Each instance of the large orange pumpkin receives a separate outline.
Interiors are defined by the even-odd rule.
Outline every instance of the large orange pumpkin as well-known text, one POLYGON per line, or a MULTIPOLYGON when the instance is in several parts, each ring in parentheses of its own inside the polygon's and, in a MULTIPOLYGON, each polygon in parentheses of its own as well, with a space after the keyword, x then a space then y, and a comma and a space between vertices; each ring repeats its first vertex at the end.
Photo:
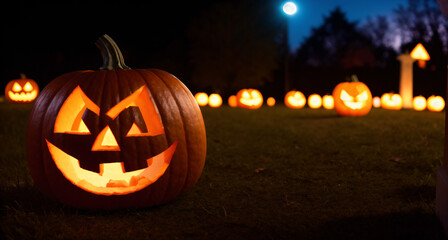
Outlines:
POLYGON ((190 91, 174 76, 164 71, 156 69, 143 69, 131 70, 124 63, 122 55, 113 40, 106 35, 98 40, 97 45, 101 48, 105 62, 101 69, 96 71, 91 70, 71 72, 58 77, 48 84, 38 98, 30 114, 27 132, 27 157, 30 173, 36 185, 48 195, 66 204, 76 207, 94 209, 109 209, 146 207, 166 202, 185 192, 193 186, 200 176, 205 162, 206 150, 206 139, 204 122, 199 107, 190 91))
POLYGON ((11 102, 18 103, 29 103, 35 100, 39 93, 39 88, 37 83, 33 80, 26 77, 25 74, 19 74, 21 75, 21 79, 15 79, 9 82, 6 87, 5 90, 5 95, 7 100, 11 102))
POLYGON ((343 82, 338 84, 333 91, 334 105, 335 110, 339 115, 346 116, 361 116, 365 115, 369 113, 372 107, 372 96, 369 88, 363 83, 356 80, 352 82, 343 82))

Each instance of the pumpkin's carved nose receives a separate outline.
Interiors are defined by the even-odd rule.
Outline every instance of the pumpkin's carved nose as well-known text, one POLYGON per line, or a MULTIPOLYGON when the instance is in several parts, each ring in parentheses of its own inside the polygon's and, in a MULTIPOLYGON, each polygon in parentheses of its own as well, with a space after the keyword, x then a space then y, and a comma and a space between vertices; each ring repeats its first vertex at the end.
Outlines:
POLYGON ((109 126, 106 126, 98 135, 92 147, 92 151, 120 151, 120 149, 115 137, 114 136, 109 126))

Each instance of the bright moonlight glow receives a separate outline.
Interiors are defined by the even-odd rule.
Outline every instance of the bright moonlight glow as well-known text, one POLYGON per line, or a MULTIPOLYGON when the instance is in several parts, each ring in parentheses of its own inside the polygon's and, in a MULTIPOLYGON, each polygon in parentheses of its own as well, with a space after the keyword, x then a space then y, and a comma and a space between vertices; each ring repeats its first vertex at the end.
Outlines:
POLYGON ((283 11, 288 15, 294 15, 297 11, 297 5, 293 2, 286 2, 283 6, 283 11))

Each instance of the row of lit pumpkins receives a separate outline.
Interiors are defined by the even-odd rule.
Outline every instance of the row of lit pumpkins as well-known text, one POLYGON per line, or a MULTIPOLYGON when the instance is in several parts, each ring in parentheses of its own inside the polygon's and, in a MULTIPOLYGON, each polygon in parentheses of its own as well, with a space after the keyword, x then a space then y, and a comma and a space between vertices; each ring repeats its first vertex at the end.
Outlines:
MULTIPOLYGON (((317 94, 312 94, 307 99, 303 93, 299 91, 291 91, 286 94, 284 100, 285 106, 296 109, 302 108, 307 104, 312 109, 317 109, 321 107, 328 109, 335 109, 340 115, 349 116, 361 116, 367 114, 370 110, 372 106, 376 108, 383 107, 384 109, 399 110, 403 108, 403 104, 401 95, 392 93, 386 93, 379 97, 372 97, 370 91, 365 84, 358 82, 346 82, 338 85, 333 92, 333 95, 325 95, 322 97, 317 94), (349 87, 355 83, 355 87, 349 87)), ((242 89, 235 95, 229 96, 228 101, 229 106, 252 109, 256 109, 262 106, 263 102, 263 96, 257 89, 242 89)), ((443 110, 445 106, 445 102, 443 98, 439 96, 432 96, 427 99, 421 95, 414 98, 413 107, 416 111, 422 111, 426 109, 430 111, 439 112, 443 110)), ((200 106, 220 107, 223 101, 220 95, 216 93, 210 94, 210 96, 203 92, 200 92, 194 95, 196 100, 200 106)), ((266 102, 268 106, 274 106, 276 101, 273 97, 269 97, 266 102)))

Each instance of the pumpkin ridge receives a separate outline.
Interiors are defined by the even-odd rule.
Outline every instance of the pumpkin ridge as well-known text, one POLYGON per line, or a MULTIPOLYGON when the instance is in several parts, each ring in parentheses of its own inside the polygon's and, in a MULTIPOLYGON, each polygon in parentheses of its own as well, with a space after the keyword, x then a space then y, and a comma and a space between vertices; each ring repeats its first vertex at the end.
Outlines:
MULTIPOLYGON (((162 114, 158 111, 160 104, 158 98, 155 94, 153 94, 154 90, 152 85, 148 83, 150 82, 147 78, 143 72, 149 72, 149 74, 154 75, 156 74, 151 70, 153 69, 135 69, 134 71, 139 75, 144 82, 147 87, 153 102, 156 107, 157 110, 163 126, 165 127, 165 123, 162 114)), ((172 173, 172 168, 168 167, 168 168, 164 175, 166 175, 165 178, 167 182, 166 185, 171 186, 172 181, 171 180, 173 174, 172 173)), ((163 193, 162 193, 160 198, 160 202, 164 202, 166 198, 166 197, 169 193, 170 187, 165 188, 163 193)), ((165 143, 168 147, 172 141, 172 140, 165 130, 165 143)), ((159 78, 161 77, 156 76, 158 81, 163 85, 166 87, 166 85, 162 79, 159 78)), ((148 191, 148 194, 154 194, 155 188, 150 186, 150 191, 148 191)))
MULTIPOLYGON (((155 70, 154 73, 158 78, 162 80, 162 81, 167 87, 174 99, 176 103, 176 107, 178 108, 180 116, 182 120, 183 135, 185 140, 185 146, 187 159, 189 159, 190 151, 189 147, 190 145, 188 132, 186 129, 188 126, 187 127, 185 123, 188 121, 185 121, 185 117, 181 108, 182 104, 180 104, 178 99, 174 93, 173 94, 172 86, 164 80, 165 79, 160 76, 160 70, 155 70)), ((185 179, 183 180, 183 184, 182 188, 179 189, 181 193, 185 191, 185 188, 188 182, 187 180, 189 179, 191 173, 190 172, 190 161, 186 161, 186 170, 187 168, 185 179)))
MULTIPOLYGON (((201 132, 203 132, 203 139, 206 139, 206 131, 203 118, 202 113, 194 97, 190 92, 186 86, 180 81, 178 81, 179 87, 184 90, 183 91, 190 101, 190 104, 192 104, 191 108, 195 110, 196 116, 198 117, 197 121, 201 122, 203 124, 199 124, 201 127, 201 132)), ((184 185, 184 189, 185 191, 192 187, 198 180, 203 170, 205 163, 205 161, 207 145, 206 140, 204 143, 203 141, 204 155, 202 156, 198 156, 197 155, 198 159, 204 158, 204 162, 198 172, 194 172, 193 176, 195 176, 190 180, 188 177, 185 184, 187 184, 186 189, 184 185)), ((192 171, 198 167, 194 166, 190 167, 192 166, 189 163, 189 168, 190 166, 187 177, 188 176, 192 175, 192 171)), ((164 71, 158 70, 155 71, 159 71, 164 74, 164 71)), ((200 144, 195 144, 196 147, 200 144)), ((197 151, 198 153, 201 151, 197 151)), ((194 163, 194 160, 193 162, 190 163, 194 163)))
MULTIPOLYGON (((180 105, 178 99, 177 95, 173 93, 172 86, 164 80, 166 79, 164 78, 163 78, 157 73, 158 69, 150 69, 151 73, 159 80, 161 84, 163 84, 168 91, 171 96, 176 104, 176 108, 182 123, 182 137, 185 143, 185 153, 186 159, 189 159, 189 148, 188 150, 189 143, 187 140, 187 133, 185 123, 185 119, 182 113, 180 105)), ((183 165, 187 164, 184 166, 186 170, 185 178, 183 179, 182 180, 182 187, 177 189, 181 194, 185 185, 187 181, 189 174, 189 161, 184 161, 183 165)), ((166 191, 162 199, 166 199, 170 192, 166 191)), ((170 179, 169 185, 172 185, 172 181, 170 179)))

